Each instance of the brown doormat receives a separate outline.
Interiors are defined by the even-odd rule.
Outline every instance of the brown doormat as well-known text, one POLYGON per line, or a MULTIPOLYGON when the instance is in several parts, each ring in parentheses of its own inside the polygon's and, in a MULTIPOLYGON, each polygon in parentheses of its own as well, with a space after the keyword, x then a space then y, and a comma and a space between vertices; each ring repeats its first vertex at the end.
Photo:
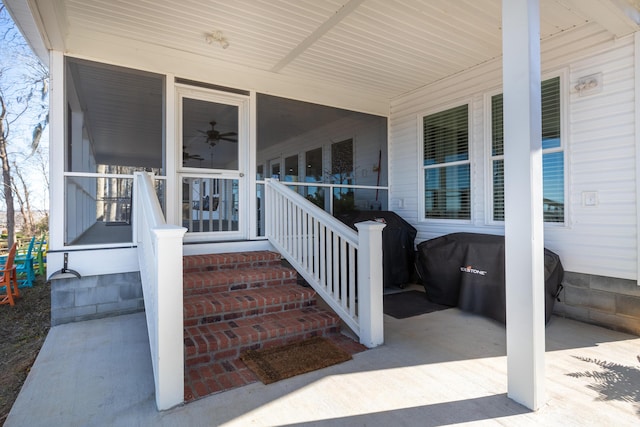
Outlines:
POLYGON ((260 350, 250 350, 241 354, 240 358, 258 377, 265 385, 281 380, 343 362, 352 359, 351 355, 338 347, 328 339, 321 337, 313 337, 313 338, 279 347, 260 350))

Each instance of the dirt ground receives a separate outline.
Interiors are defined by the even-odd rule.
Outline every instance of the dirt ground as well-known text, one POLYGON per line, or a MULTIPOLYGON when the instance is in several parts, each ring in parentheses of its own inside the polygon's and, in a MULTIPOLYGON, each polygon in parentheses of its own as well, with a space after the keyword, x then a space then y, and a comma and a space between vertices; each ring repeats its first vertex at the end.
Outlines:
POLYGON ((44 283, 44 278, 40 277, 34 287, 21 289, 21 297, 16 302, 16 306, 0 305, 0 425, 3 424, 42 345, 50 327, 50 286, 44 283))

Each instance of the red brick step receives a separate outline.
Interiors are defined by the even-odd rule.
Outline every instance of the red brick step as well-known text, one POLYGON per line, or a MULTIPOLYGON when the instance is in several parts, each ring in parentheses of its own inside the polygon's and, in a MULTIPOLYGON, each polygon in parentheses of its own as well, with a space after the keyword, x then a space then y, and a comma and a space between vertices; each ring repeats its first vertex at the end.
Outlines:
POLYGON ((227 292, 212 292, 187 296, 184 299, 184 327, 190 326, 259 315, 316 305, 314 289, 286 284, 275 287, 266 287, 227 292))
POLYGON ((226 360, 233 360, 238 358, 241 352, 250 349, 267 348, 309 338, 313 336, 325 336, 339 332, 340 319, 337 315, 315 306, 247 318, 242 318, 196 326, 185 327, 184 339, 185 343, 185 357, 187 367, 226 360))
POLYGON ((270 251, 255 251, 253 252, 230 253, 218 254, 194 255, 183 257, 183 272, 188 273, 200 271, 214 271, 228 269, 239 269, 253 267, 276 266, 281 265, 281 254, 270 251))
POLYGON ((297 285, 297 271, 282 265, 280 254, 268 251, 259 252, 185 256, 183 262, 185 372, 185 400, 189 401, 213 393, 236 387, 256 381, 256 377, 239 359, 240 353, 246 350, 272 347, 306 339, 315 336, 325 336, 344 345, 348 352, 362 351, 363 347, 340 334, 340 320, 337 314, 316 306, 316 295, 314 289, 297 285))
POLYGON ((297 279, 297 274, 295 270, 281 266, 266 265, 262 267, 254 267, 238 269, 226 269, 214 271, 200 271, 185 273, 183 276, 183 287, 185 295, 190 295, 201 294, 211 292, 226 292, 235 290, 264 287, 273 286, 295 284, 297 279))

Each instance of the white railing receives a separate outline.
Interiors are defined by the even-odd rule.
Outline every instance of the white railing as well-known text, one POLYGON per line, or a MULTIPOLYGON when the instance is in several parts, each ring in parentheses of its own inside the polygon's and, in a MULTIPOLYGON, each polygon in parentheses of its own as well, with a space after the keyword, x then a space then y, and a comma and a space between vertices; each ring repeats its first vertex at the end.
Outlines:
POLYGON ((265 179, 265 202, 266 236, 270 242, 291 264, 326 302, 359 337, 361 343, 370 348, 384 343, 383 329, 382 234, 384 224, 372 221, 356 224, 358 233, 276 180, 265 179))
POLYGON ((184 402, 184 355, 183 334, 182 239, 187 229, 166 224, 154 187, 152 178, 148 173, 137 172, 135 176, 135 198, 134 205, 136 225, 136 237, 148 332, 154 376, 156 403, 158 410, 168 409, 184 402))

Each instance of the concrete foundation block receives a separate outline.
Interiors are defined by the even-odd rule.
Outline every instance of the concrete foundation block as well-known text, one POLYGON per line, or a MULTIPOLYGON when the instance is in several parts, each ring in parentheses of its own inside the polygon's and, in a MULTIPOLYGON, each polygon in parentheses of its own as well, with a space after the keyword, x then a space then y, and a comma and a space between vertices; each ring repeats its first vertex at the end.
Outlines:
POLYGON ((76 307, 57 310, 54 312, 52 308, 52 312, 51 321, 53 326, 67 323, 76 322, 76 321, 94 318, 97 313, 96 305, 90 306, 76 307))
POLYGON ((635 334, 640 334, 640 290, 635 281, 631 280, 567 272, 563 281, 565 289, 561 297, 563 302, 556 305, 555 312, 559 315, 612 329, 635 334))
POLYGON ((636 281, 632 280, 622 279, 592 275, 591 278, 591 289, 618 294, 640 297, 640 286, 638 286, 636 281))
POLYGON ((97 306, 97 313, 106 313, 121 314, 137 312, 138 310, 138 300, 127 300, 123 301, 111 303, 101 304, 97 306))
POLYGON ((76 306, 92 305, 94 304, 99 305, 118 301, 120 296, 119 287, 109 286, 108 287, 102 286, 103 287, 87 288, 81 288, 76 290, 76 306))
POLYGON ((558 304, 562 306, 562 311, 557 313, 563 317, 564 317, 576 320, 585 321, 589 321, 589 310, 584 307, 578 307, 572 306, 565 304, 558 304))
POLYGON ((53 325, 131 313, 144 310, 144 303, 139 272, 97 276, 87 276, 80 279, 74 278, 65 278, 52 280, 51 285, 52 308, 51 317, 53 325))
POLYGON ((75 293, 72 291, 63 291, 52 288, 51 291, 51 302, 52 310, 62 309, 67 308, 71 308, 75 306, 75 293))
POLYGON ((584 288, 590 288, 590 276, 584 274, 565 271, 562 282, 566 286, 584 288))
POLYGON ((640 323, 637 318, 633 318, 629 317, 598 312, 594 310, 590 314, 590 323, 598 325, 606 325, 607 328, 623 332, 631 333, 640 336, 640 323))
POLYGON ((591 302, 591 291, 587 288, 576 287, 570 286, 565 286, 564 291, 564 297, 563 299, 565 303, 570 306, 589 307, 591 302))
POLYGON ((616 310, 618 314, 635 318, 639 325, 640 323, 640 297, 635 297, 624 295, 616 295, 616 310))
POLYGON ((595 290, 591 290, 589 297, 589 301, 588 306, 592 309, 603 312, 614 314, 616 311, 616 295, 612 293, 595 290))

